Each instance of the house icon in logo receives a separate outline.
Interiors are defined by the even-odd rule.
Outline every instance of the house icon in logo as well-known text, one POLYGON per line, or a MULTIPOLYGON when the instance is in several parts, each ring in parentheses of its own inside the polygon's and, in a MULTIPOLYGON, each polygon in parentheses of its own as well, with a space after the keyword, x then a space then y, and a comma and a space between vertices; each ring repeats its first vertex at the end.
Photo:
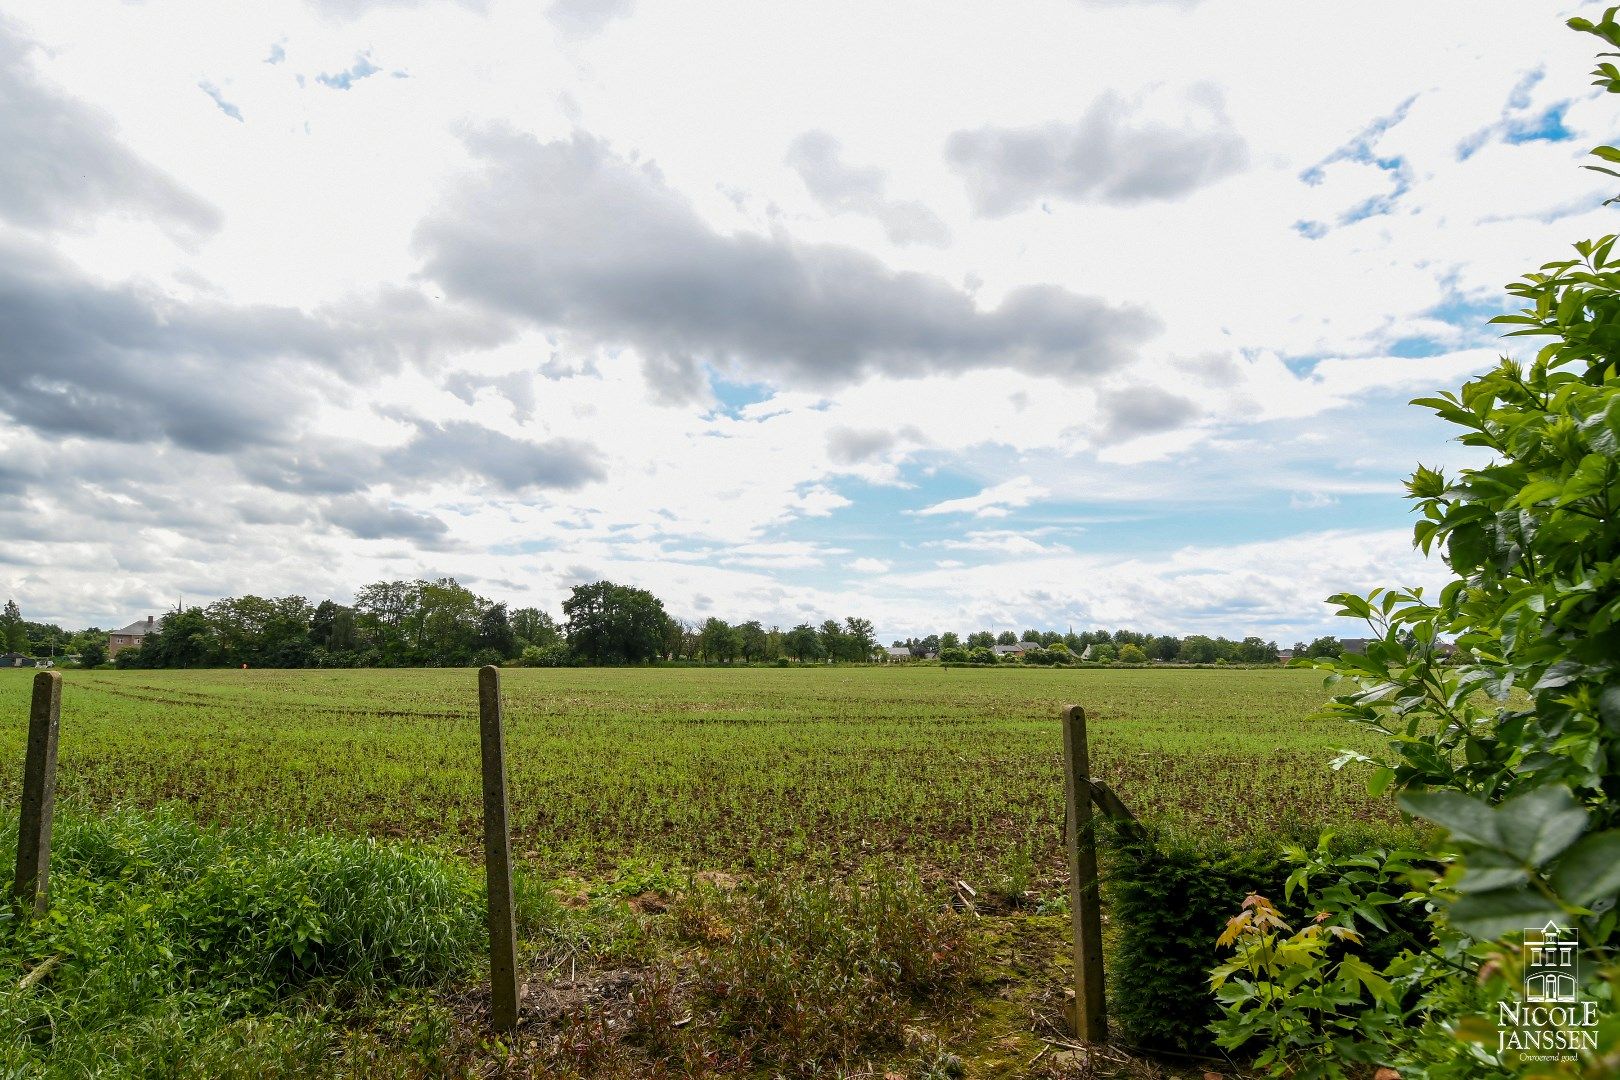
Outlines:
POLYGON ((1523 948, 1525 1000, 1537 1003, 1572 1003, 1578 1001, 1578 936, 1574 927, 1561 927, 1550 920, 1544 927, 1525 929, 1523 948))

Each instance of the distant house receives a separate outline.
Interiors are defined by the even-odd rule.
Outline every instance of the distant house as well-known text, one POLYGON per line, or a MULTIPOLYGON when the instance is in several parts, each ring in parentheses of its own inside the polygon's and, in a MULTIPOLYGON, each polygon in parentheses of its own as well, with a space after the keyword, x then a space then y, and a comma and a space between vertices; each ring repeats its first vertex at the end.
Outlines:
POLYGON ((138 621, 110 633, 107 652, 110 659, 123 649, 140 646, 147 634, 152 632, 158 627, 158 621, 152 616, 147 616, 144 622, 138 621))
POLYGON ((887 647, 882 650, 884 662, 888 663, 909 661, 915 659, 909 647, 899 646, 901 647, 887 647))
POLYGON ((1350 654, 1361 655, 1365 654, 1370 643, 1379 639, 1363 638, 1341 638, 1339 642, 1343 654, 1350 654))
POLYGON ((26 667, 31 668, 36 666, 36 662, 33 657, 14 652, 0 654, 0 668, 7 667, 26 667))
POLYGON ((994 653, 999 657, 1010 655, 1021 655, 1030 651, 1041 648, 1038 642, 1025 640, 1012 645, 994 645, 994 653))
POLYGON ((1289 663, 1295 656, 1295 652, 1291 649, 1279 649, 1277 654, 1279 663, 1289 663))

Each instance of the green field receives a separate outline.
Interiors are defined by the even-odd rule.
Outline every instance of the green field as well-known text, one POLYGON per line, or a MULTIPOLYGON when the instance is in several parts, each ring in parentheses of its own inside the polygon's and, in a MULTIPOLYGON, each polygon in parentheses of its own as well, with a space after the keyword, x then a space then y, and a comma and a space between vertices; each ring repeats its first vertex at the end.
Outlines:
MULTIPOLYGON (((1091 717, 1093 767, 1141 817, 1223 834, 1390 818, 1390 806, 1367 798, 1359 774, 1328 769, 1333 750, 1365 739, 1341 723, 1309 718, 1326 697, 1319 674, 1294 670, 971 670, 918 667, 770 669, 516 669, 503 672, 512 812, 517 851, 548 870, 587 873, 636 859, 716 869, 766 869, 784 862, 840 867, 888 856, 930 870, 967 874, 1017 858, 1059 870, 1062 793, 1059 706, 1081 702, 1091 717)), ((66 811, 177 803, 203 821, 307 826, 421 839, 473 853, 480 835, 475 672, 460 670, 67 672, 64 685, 59 790, 66 811)), ((20 763, 30 673, 0 672, 0 754, 20 763)), ((14 805, 20 768, 0 772, 0 797, 14 805)))
MULTIPOLYGON (((1366 739, 1341 723, 1310 718, 1327 696, 1317 673, 1281 669, 949 669, 926 667, 519 669, 503 671, 521 961, 531 991, 520 1045, 489 1042, 479 961, 481 802, 474 670, 65 672, 52 920, 0 927, 0 1075, 445 1075, 1000 1078, 1082 1076, 1063 1059, 1062 989, 1071 976, 1062 818, 1060 706, 1075 701, 1089 710, 1093 767, 1141 817, 1198 840, 1262 848, 1260 834, 1391 820, 1354 773, 1329 770, 1334 750, 1366 739)), ((0 804, 17 806, 31 672, 0 672, 0 804)), ((1120 1058, 1118 1068, 1084 1076, 1165 1077, 1163 1064, 1120 1058)), ((1116 956, 1119 926, 1105 924, 1104 950, 1116 956)))

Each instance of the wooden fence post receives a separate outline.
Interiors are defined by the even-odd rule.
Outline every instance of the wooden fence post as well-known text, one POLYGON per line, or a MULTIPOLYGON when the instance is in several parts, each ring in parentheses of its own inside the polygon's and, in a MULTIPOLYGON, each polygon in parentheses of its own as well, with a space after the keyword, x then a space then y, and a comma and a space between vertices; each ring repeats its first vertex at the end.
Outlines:
POLYGON ((491 1023, 496 1030, 509 1031, 517 1026, 519 1005, 514 914, 499 672, 495 666, 484 666, 479 673, 480 728, 482 760, 484 831, 491 974, 491 1023))
POLYGON ((1100 898, 1085 712, 1081 706, 1070 705, 1062 713, 1065 765, 1067 842, 1070 877, 1069 898, 1073 928, 1075 1002, 1071 1025, 1075 1035, 1087 1042, 1106 1041, 1106 1005, 1101 930, 1100 898))
POLYGON ((22 913, 42 914, 48 906, 48 877, 53 816, 62 679, 59 672, 49 671, 36 674, 33 685, 25 763, 16 869, 13 890, 14 901, 22 913))

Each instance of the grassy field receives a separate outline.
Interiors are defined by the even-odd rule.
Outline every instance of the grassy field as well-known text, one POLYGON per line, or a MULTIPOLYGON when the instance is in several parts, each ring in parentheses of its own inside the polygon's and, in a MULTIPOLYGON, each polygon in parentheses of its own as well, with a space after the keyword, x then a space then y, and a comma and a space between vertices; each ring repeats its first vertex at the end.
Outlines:
MULTIPOLYGON (((840 866, 891 856, 920 867, 963 874, 1018 861, 1059 868, 1062 785, 1058 707, 1070 700, 1085 705, 1091 720, 1093 766, 1140 816, 1219 834, 1387 818, 1389 809, 1367 798, 1358 775, 1328 770, 1331 752, 1360 738, 1342 723, 1308 718, 1325 697, 1319 674, 1286 670, 973 670, 913 668, 511 670, 503 673, 513 825, 519 852, 545 868, 590 871, 638 859, 713 869, 767 869, 783 863, 840 866)), ((67 672, 58 787, 65 807, 90 810, 180 802, 203 821, 322 827, 433 842, 471 853, 480 835, 475 673, 469 670, 67 672)), ((30 673, 0 671, 0 756, 20 761, 30 673)), ((0 800, 15 802, 20 770, 0 772, 0 800)))
MULTIPOLYGON (((481 918, 476 677, 472 670, 65 672, 60 748, 56 917, 30 927, 0 920, 0 1075, 769 1077, 1048 1078, 1203 1076, 1208 1065, 1066 1050, 1061 996, 1070 971, 1062 834, 1061 704, 1088 707, 1094 767, 1143 818, 1201 838, 1390 821, 1353 771, 1331 772, 1332 751, 1363 739, 1340 723, 1309 719, 1327 695, 1316 673, 1285 670, 972 670, 919 668, 509 670, 503 674, 527 1019, 515 1042, 488 1039, 475 932, 481 918)), ((17 806, 31 672, 0 673, 0 806, 17 806)))

